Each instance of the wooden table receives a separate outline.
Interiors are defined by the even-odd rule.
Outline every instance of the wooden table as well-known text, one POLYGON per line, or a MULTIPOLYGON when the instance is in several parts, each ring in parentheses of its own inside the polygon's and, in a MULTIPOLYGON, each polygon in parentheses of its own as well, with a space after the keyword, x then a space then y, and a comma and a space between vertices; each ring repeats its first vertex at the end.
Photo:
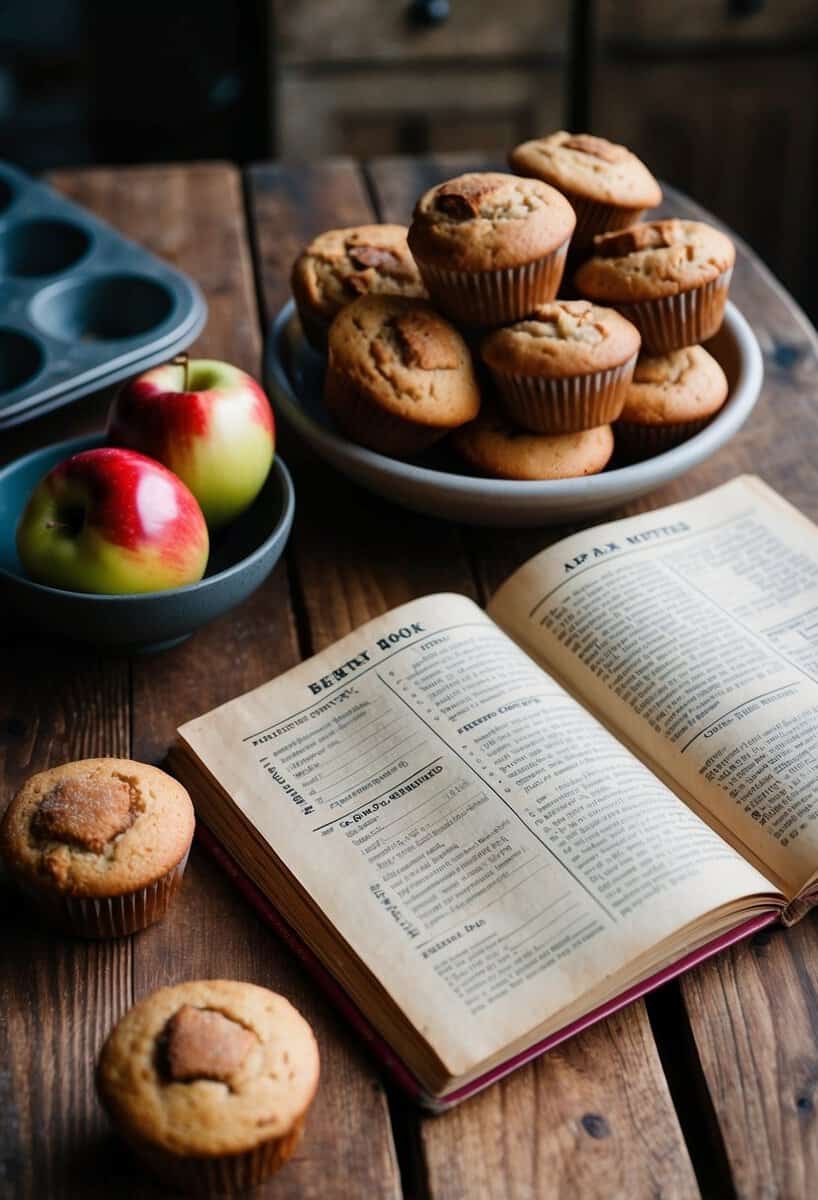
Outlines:
MULTIPOLYGON (((292 957, 203 854, 194 849, 182 895, 166 922, 131 939, 94 944, 60 939, 34 920, 17 894, 0 884, 0 1198, 160 1197, 108 1131, 93 1093, 93 1063, 108 1029, 134 1001, 157 986, 195 977, 231 976, 268 985, 291 997, 317 1030, 323 1057, 322 1085, 295 1160, 259 1194, 308 1200, 423 1200, 526 1200, 533 1197, 814 1197, 818 1189, 818 921, 808 919, 790 932, 765 932, 580 1036, 444 1117, 422 1117, 394 1093, 292 957)), ((452 589, 483 600, 508 572, 557 534, 467 530, 407 514, 348 485, 282 438, 297 479, 298 513, 286 559, 250 601, 169 653, 129 660, 67 649, 3 622, 0 640, 0 809, 28 774, 66 760, 107 753, 161 763, 178 724, 276 675, 384 609, 432 590, 452 589)), ((289 266, 304 240, 325 228, 377 220, 405 220, 420 190, 474 162, 442 160, 329 161, 302 167, 261 165, 241 174, 223 164, 60 172, 55 186, 197 278, 207 295, 211 319, 193 351, 259 372, 264 329, 287 296, 289 266)), ((639 502, 642 510, 693 495, 742 471, 757 471, 811 517, 818 520, 818 339, 804 316, 751 252, 741 245, 732 295, 758 333, 765 359, 765 393, 748 425, 723 452, 674 485, 639 502)), ((107 397, 97 395, 1 437, 0 460, 103 423, 107 397)), ((673 194, 668 211, 700 215, 695 205, 673 194)))

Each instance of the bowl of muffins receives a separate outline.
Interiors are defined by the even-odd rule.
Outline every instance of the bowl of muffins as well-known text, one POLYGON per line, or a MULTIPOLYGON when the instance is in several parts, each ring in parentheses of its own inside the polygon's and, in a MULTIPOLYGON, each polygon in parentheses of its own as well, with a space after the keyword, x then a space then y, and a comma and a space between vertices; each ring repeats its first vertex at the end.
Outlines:
POLYGON ((416 511, 474 524, 516 526, 557 523, 606 512, 668 482, 708 457, 737 432, 759 397, 763 376, 760 349, 749 324, 728 298, 736 251, 728 235, 703 221, 649 217, 663 196, 647 167, 628 149, 591 135, 560 132, 517 146, 509 156, 511 172, 470 172, 437 184, 417 199, 410 226, 372 225, 326 231, 303 248, 292 269, 292 300, 278 313, 267 346, 267 374, 282 416, 326 461, 373 492, 416 511))

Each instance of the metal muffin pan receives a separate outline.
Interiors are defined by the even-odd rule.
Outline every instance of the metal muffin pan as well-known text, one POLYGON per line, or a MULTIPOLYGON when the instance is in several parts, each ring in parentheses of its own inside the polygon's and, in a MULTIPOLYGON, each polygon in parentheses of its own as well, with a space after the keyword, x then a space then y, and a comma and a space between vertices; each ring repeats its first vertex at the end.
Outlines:
POLYGON ((190 279, 123 236, 101 220, 7 163, 0 162, 0 429, 7 428, 107 386, 173 356, 192 342, 206 321, 207 309, 202 293, 190 279))

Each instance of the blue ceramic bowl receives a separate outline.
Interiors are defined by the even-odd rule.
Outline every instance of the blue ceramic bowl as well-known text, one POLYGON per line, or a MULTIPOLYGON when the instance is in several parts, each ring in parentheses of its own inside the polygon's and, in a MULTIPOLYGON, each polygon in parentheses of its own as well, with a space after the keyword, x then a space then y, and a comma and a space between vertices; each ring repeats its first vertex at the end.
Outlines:
POLYGON ((58 443, 24 456, 0 471, 0 594, 21 615, 25 624, 50 634, 128 653, 158 650, 183 639, 197 628, 241 603, 263 582, 281 556, 290 533, 294 512, 294 490, 290 474, 280 458, 276 458, 266 483, 251 508, 213 539, 206 576, 197 583, 165 591, 131 595, 98 595, 55 589, 27 579, 16 552, 15 532, 24 507, 36 484, 52 467, 74 453, 104 444, 104 438, 97 434, 58 443))

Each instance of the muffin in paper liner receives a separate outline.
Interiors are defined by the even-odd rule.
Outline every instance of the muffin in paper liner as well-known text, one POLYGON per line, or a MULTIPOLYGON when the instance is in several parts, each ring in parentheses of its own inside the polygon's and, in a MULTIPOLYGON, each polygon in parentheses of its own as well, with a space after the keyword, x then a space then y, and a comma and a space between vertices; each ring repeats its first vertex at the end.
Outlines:
POLYGON ((324 385, 324 401, 338 428, 353 441, 381 453, 397 457, 411 457, 427 449, 443 438, 450 431, 445 427, 425 426, 412 422, 375 405, 369 397, 355 388, 345 377, 331 367, 327 367, 324 385))
POLYGON ((102 939, 126 936, 143 929, 161 920, 180 889, 189 855, 189 850, 176 867, 152 883, 140 889, 113 897, 84 897, 53 894, 22 884, 22 889, 50 923, 73 935, 93 939, 102 939))
POLYGON ((509 416, 522 427, 533 432, 554 435, 581 431, 612 423, 620 416, 637 358, 636 353, 623 364, 607 369, 575 376, 548 378, 541 376, 507 374, 491 369, 502 402, 509 416))
POLYGON ((538 304, 556 298, 563 276, 569 243, 567 239, 563 244, 544 256, 523 265, 496 270, 466 271, 449 270, 423 261, 418 262, 422 277, 432 299, 448 316, 467 325, 491 326, 512 322, 529 314, 538 304))
POLYGON ((643 207, 635 208, 625 208, 620 205, 606 204, 565 191, 564 193, 574 209, 577 223, 571 245, 572 251, 591 249, 594 236, 607 232, 624 229, 641 220, 647 210, 643 207))
POLYGON ((194 809, 186 789, 159 768, 125 759, 99 758, 66 763, 37 773, 26 780, 9 805, 0 824, 0 852, 10 875, 44 916, 65 932, 91 938, 126 936, 161 919, 181 886, 195 827, 194 809))
POLYGON ((641 334, 644 354, 659 355, 706 341, 717 333, 722 323, 733 269, 731 266, 714 279, 699 286, 666 296, 629 303, 611 301, 612 305, 638 328, 641 334))
POLYGON ((480 394, 469 349, 459 332, 427 302, 396 296, 365 295, 347 306, 334 318, 329 337, 329 352, 323 392, 326 407, 343 433, 354 441, 379 453, 406 458, 427 449, 452 429, 475 417, 480 408, 480 394))
POLYGON ((97 1061, 96 1084, 100 1101, 116 1130, 150 1172, 171 1186, 193 1195, 244 1194, 285 1164, 298 1146, 320 1077, 320 1052, 309 1024, 286 998, 256 984, 220 979, 189 981, 153 991, 125 1013, 109 1034, 97 1061))
POLYGON ((155 1177, 170 1184, 184 1194, 209 1196, 240 1195, 256 1187, 284 1166, 296 1149, 303 1135, 305 1119, 301 1118, 287 1136, 264 1143, 242 1153, 210 1157, 192 1156, 178 1156, 130 1137, 125 1138, 134 1154, 155 1177))
POLYGON ((616 452, 617 456, 629 462, 640 461, 663 453, 682 443, 703 430, 712 421, 712 414, 706 417, 686 422, 677 422, 663 425, 618 421, 613 424, 616 452))

